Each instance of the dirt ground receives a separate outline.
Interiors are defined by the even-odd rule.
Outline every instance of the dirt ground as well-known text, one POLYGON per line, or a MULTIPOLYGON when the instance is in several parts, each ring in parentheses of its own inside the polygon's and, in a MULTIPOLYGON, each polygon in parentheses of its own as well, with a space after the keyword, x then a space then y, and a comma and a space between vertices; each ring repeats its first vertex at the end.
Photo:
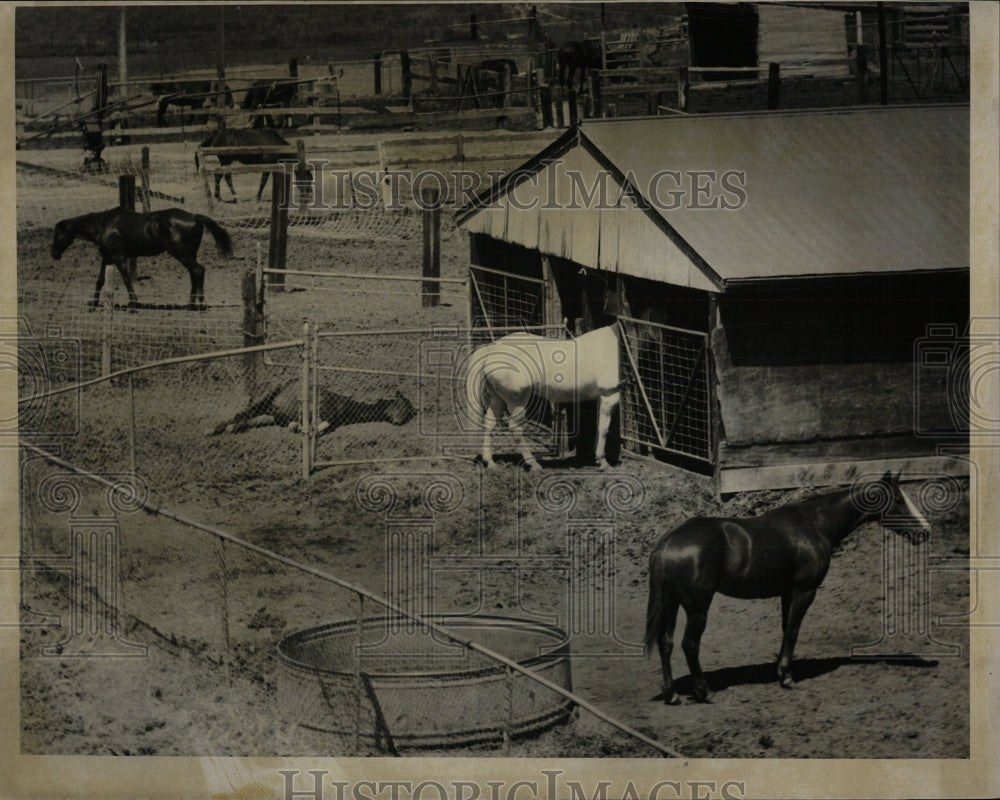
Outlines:
MULTIPOLYGON (((358 499, 359 482, 374 474, 397 492, 396 516, 432 522, 434 556, 497 555, 491 569, 432 569, 422 589, 434 612, 549 615, 566 628, 575 612, 572 570, 517 565, 522 556, 568 557, 574 536, 606 537, 588 577, 588 602, 609 620, 573 640, 572 688, 583 697, 622 721, 692 757, 847 758, 961 758, 969 756, 969 646, 963 620, 970 603, 968 571, 927 569, 919 561, 886 571, 897 538, 868 523, 837 553, 797 643, 796 687, 782 691, 773 676, 780 635, 779 600, 743 601, 717 596, 700 651, 712 692, 711 703, 666 707, 659 699, 659 664, 641 656, 649 548, 664 531, 697 514, 750 515, 813 494, 811 490, 748 493, 723 500, 715 495, 711 479, 647 459, 627 457, 605 474, 588 465, 551 463, 540 474, 523 472, 512 457, 486 473, 468 459, 391 460, 433 451, 420 414, 401 428, 379 421, 343 427, 320 444, 331 457, 378 451, 389 461, 321 469, 309 479, 299 477, 299 438, 277 427, 209 439, 204 432, 245 404, 240 368, 236 366, 148 379, 136 387, 138 471, 158 504, 381 594, 389 581, 388 527, 394 518, 364 510, 358 499), (452 479, 462 490, 448 512, 428 512, 423 488, 440 479, 452 479), (604 499, 616 479, 632 487, 631 500, 617 506, 604 499), (852 647, 879 642, 889 632, 871 659, 852 658, 852 647), (905 590, 915 616, 901 622, 896 600, 905 590)), ((22 750, 37 754, 298 755, 352 753, 351 744, 286 723, 276 700, 275 642, 290 631, 356 615, 352 595, 251 557, 218 568, 217 544, 162 516, 122 514, 121 570, 127 640, 148 647, 140 658, 63 658, 40 649, 67 640, 65 625, 25 627, 22 637, 21 708, 22 750)), ((274 302, 274 329, 294 331, 307 316, 344 330, 462 324, 467 310, 460 299, 426 310, 415 296, 309 290, 286 293, 274 302)), ((298 269, 334 265, 353 272, 419 274, 420 237, 359 240, 298 236, 292 229, 288 265, 298 269)), ((83 392, 78 434, 58 442, 63 457, 99 472, 123 472, 126 389, 114 385, 83 392)), ((65 306, 82 307, 91 293, 96 256, 91 245, 75 244, 58 263, 49 258, 50 229, 43 227, 18 236, 18 275, 23 293, 41 284, 58 290, 65 306)), ((589 757, 654 754, 582 711, 574 723, 513 745, 512 755, 589 757)), ((923 548, 931 564, 968 556, 970 516, 967 480, 960 497, 928 515, 934 532, 923 548)), ((237 262, 207 256, 209 298, 234 298, 261 234, 236 230, 237 262)), ((26 622, 38 614, 68 614, 65 577, 32 571, 23 578, 26 622)), ((38 511, 32 485, 25 487, 24 545, 50 554, 65 551, 65 517, 53 519, 38 511)), ((148 261, 145 295, 184 297, 187 276, 160 257, 148 261)), ((446 219, 442 241, 442 276, 465 277, 468 244, 446 219)), ((18 312, 39 326, 51 317, 51 304, 26 299, 18 312)), ((395 347, 395 358, 415 365, 419 346, 409 339, 395 347)), ((673 663, 681 693, 690 690, 679 647, 673 663)), ((366 395, 395 388, 359 383, 341 388, 366 395)), ((187 312, 174 311, 174 325, 189 324, 187 312)), ((456 754, 503 755, 498 748, 456 754)))

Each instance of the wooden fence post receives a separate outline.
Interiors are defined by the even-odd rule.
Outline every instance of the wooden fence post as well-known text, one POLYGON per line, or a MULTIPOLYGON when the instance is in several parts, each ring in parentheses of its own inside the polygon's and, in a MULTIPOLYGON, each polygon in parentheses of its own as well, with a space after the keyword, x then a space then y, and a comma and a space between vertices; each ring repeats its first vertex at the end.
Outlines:
POLYGON ((867 89, 867 49, 865 45, 859 44, 856 48, 856 59, 857 103, 862 104, 866 101, 867 89))
MULTIPOLYGON (((135 202, 136 184, 135 175, 124 174, 119 176, 119 207, 129 211, 135 211, 135 202)), ((134 282, 137 271, 137 259, 133 257, 127 260, 128 269, 130 277, 134 282)))
POLYGON ((373 60, 374 66, 374 93, 377 97, 382 94, 382 72, 381 55, 380 53, 376 53, 373 60))
MULTIPOLYGON (((264 321, 261 297, 258 291, 256 275, 254 271, 249 271, 244 274, 241 286, 244 309, 243 328, 243 347, 254 347, 264 343, 264 321)), ((253 398, 256 394, 261 364, 263 363, 263 355, 260 351, 245 354, 243 367, 244 388, 248 398, 253 398)))
POLYGON ((772 62, 769 65, 767 107, 770 111, 780 108, 780 64, 772 62))
POLYGON ((140 180, 141 188, 140 195, 144 213, 149 213, 151 210, 151 202, 149 181, 150 165, 150 152, 148 146, 143 146, 141 150, 140 180))
MULTIPOLYGON (((440 198, 438 189, 431 187, 424 187, 421 192, 423 211, 423 277, 428 278, 436 278, 440 276, 440 198)), ((422 308, 438 306, 440 301, 440 286, 437 281, 427 280, 422 283, 422 308)))
MULTIPOLYGON (((282 270, 286 269, 288 214, 288 204, 291 193, 291 175, 286 171, 273 174, 270 228, 269 255, 268 263, 269 269, 282 270)), ((275 291, 283 291, 285 280, 284 274, 268 274, 268 287, 275 291)))
POLYGON ((548 128, 553 126, 553 116, 551 88, 547 85, 541 85, 538 90, 542 124, 542 128, 548 128))
POLYGON ((104 306, 102 316, 101 345, 101 376, 110 374, 112 366, 111 352, 113 339, 113 324, 114 302, 113 292, 114 270, 111 264, 103 266, 105 278, 104 290, 109 296, 108 302, 104 306))
POLYGON ((687 112, 689 103, 689 73, 688 68, 683 66, 678 68, 677 81, 677 109, 683 112, 687 112))
POLYGON ((402 76, 402 95, 405 100, 409 101, 412 94, 412 83, 411 60, 410 55, 408 50, 404 50, 400 52, 402 76))

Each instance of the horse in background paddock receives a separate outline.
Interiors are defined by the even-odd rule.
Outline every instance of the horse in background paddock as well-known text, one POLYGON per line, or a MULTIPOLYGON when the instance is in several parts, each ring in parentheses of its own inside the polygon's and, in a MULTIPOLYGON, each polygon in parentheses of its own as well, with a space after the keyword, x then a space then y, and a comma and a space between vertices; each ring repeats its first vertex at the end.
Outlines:
POLYGON ((886 525, 916 541, 927 535, 930 529, 926 519, 899 487, 899 476, 887 472, 876 481, 837 490, 770 510, 754 518, 695 517, 660 537, 649 556, 649 590, 646 621, 645 651, 648 656, 654 644, 658 648, 662 669, 664 702, 673 705, 681 703, 673 684, 670 662, 678 607, 684 607, 687 619, 682 645, 691 673, 695 700, 707 702, 708 688, 699 660, 700 640, 706 626, 708 610, 715 592, 741 599, 780 597, 783 639, 776 668, 781 687, 790 688, 793 684, 791 665, 800 625, 829 569, 834 548, 851 532, 866 522, 884 519, 886 525))
MULTIPOLYGON (((237 433, 259 427, 278 426, 285 427, 294 432, 301 430, 302 402, 300 377, 271 382, 255 393, 245 408, 230 419, 215 426, 207 435, 218 435, 224 433, 237 433)), ((316 433, 323 435, 345 425, 366 422, 387 422, 399 426, 406 424, 415 416, 416 412, 411 402, 397 390, 392 397, 370 402, 357 401, 321 386, 318 392, 319 425, 316 433)))
MULTIPOLYGON (((226 167, 235 162, 257 165, 277 164, 284 158, 290 157, 274 153, 255 153, 252 149, 262 147, 285 146, 291 148, 289 142, 273 129, 261 128, 242 129, 222 128, 211 135, 200 143, 199 148, 228 147, 246 147, 248 152, 236 154, 217 155, 221 167, 226 167)), ((221 200, 221 183, 224 178, 235 201, 235 191, 231 173, 215 173, 214 198, 221 200)), ((269 178, 270 172, 262 171, 256 199, 260 201, 269 178)), ((195 169, 200 169, 199 155, 196 150, 195 157, 195 169)), ((311 173, 306 173, 302 178, 312 180, 311 173)))
POLYGON ((205 310, 204 285, 205 268, 196 260, 203 234, 207 230, 215 240, 221 256, 232 257, 233 248, 230 236, 221 226, 209 217, 174 208, 146 213, 139 213, 118 208, 101 211, 59 221, 54 228, 51 255, 57 261, 77 237, 98 245, 101 263, 91 307, 98 306, 105 278, 105 266, 112 263, 116 266, 128 292, 130 309, 135 309, 137 302, 128 265, 128 258, 152 256, 165 252, 183 264, 189 272, 191 283, 189 309, 205 310))
POLYGON ((574 74, 578 72, 579 76, 579 91, 583 91, 586 75, 588 69, 601 69, 603 65, 603 60, 600 43, 592 40, 584 41, 567 41, 562 44, 557 53, 558 75, 559 85, 567 88, 572 87, 574 74))
POLYGON ((607 468, 605 446, 612 413, 619 401, 619 345, 615 326, 607 326, 589 332, 571 340, 557 339, 526 333, 514 333, 478 348, 472 353, 466 381, 466 400, 468 409, 484 427, 482 459, 487 467, 494 467, 490 437, 498 421, 507 413, 506 424, 514 433, 526 465, 531 469, 539 467, 523 436, 523 427, 529 402, 533 399, 543 399, 555 404, 598 399, 599 415, 595 457, 600 468, 607 468))
POLYGON ((273 80, 261 79, 254 82, 247 90, 241 105, 242 109, 250 111, 255 110, 263 112, 255 115, 252 128, 281 127, 288 127, 288 118, 279 118, 281 124, 276 124, 270 114, 266 113, 266 109, 283 108, 290 107, 297 93, 299 84, 298 80, 273 80))
MULTIPOLYGON (((150 88, 153 94, 160 96, 157 107, 157 126, 166 127, 166 111, 169 106, 174 105, 183 108, 201 108, 214 103, 218 93, 215 82, 210 80, 195 80, 153 84, 150 88)), ((234 105, 234 100, 228 84, 225 88, 225 106, 231 109, 234 105)), ((181 121, 183 125, 184 119, 182 111, 181 121)))

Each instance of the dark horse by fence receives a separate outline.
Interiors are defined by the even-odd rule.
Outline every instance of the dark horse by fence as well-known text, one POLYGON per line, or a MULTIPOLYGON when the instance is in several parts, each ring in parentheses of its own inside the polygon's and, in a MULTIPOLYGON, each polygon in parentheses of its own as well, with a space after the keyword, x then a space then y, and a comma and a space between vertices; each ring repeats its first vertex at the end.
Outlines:
POLYGON ((587 40, 585 41, 568 41, 562 44, 557 53, 557 59, 559 75, 559 84, 564 87, 568 87, 572 85, 575 72, 579 70, 579 91, 583 90, 587 69, 600 69, 603 65, 601 46, 599 42, 587 40))
MULTIPOLYGON (((183 81, 157 84, 151 85, 151 91, 156 95, 161 95, 157 109, 157 125, 161 127, 166 126, 165 112, 170 105, 179 106, 183 108, 201 108, 214 102, 217 95, 215 81, 183 81)), ((230 108, 234 106, 234 102, 230 89, 226 85, 225 90, 225 105, 230 108)))
MULTIPOLYGON (((301 430, 301 379, 293 378, 274 382, 265 386, 251 399, 246 408, 208 432, 208 435, 243 432, 252 428, 278 425, 295 430, 301 430)), ((395 425, 404 425, 415 416, 415 410, 411 402, 397 390, 393 397, 367 402, 357 401, 323 387, 318 390, 318 406, 320 422, 317 429, 318 434, 326 433, 348 424, 367 422, 388 422, 395 425)))
MULTIPOLYGON (((241 105, 244 110, 257 110, 290 107, 296 95, 298 87, 298 82, 294 80, 283 81, 262 79, 257 81, 248 88, 241 105)), ((253 127, 284 127, 283 123, 276 125, 270 114, 263 113, 257 115, 254 121, 253 127)), ((281 123, 286 121, 281 118, 281 123)))
MULTIPOLYGON (((275 131, 268 128, 236 129, 224 128, 217 131, 200 143, 200 148, 242 147, 247 148, 247 153, 221 154, 217 156, 222 167, 226 167, 235 162, 254 165, 276 164, 283 159, 293 158, 291 148, 287 154, 254 152, 254 148, 282 146, 291 147, 288 141, 275 131)), ((235 201, 235 194, 231 173, 215 173, 214 197, 221 200, 220 186, 224 178, 235 201)), ((261 175, 256 199, 260 200, 267 183, 270 173, 264 170, 261 175)), ((306 173, 297 177, 311 181, 311 173, 306 173)), ((196 169, 200 169, 199 155, 196 151, 195 158, 196 169)))
POLYGON ((927 521, 898 486, 898 477, 886 473, 882 478, 780 507, 750 519, 701 517, 690 519, 658 540, 649 558, 649 590, 645 643, 647 656, 654 644, 658 647, 662 668, 664 701, 670 705, 681 702, 673 687, 670 662, 677 611, 683 605, 687 619, 682 645, 691 673, 694 699, 705 702, 709 694, 699 660, 700 639, 705 629, 709 607, 715 592, 742 599, 781 597, 783 640, 776 668, 781 686, 788 688, 793 684, 791 669, 793 653, 802 620, 828 570, 835 546, 864 522, 876 520, 916 540, 930 532, 927 521))
POLYGON ((115 264, 129 293, 129 308, 135 308, 137 303, 127 259, 156 255, 165 252, 181 262, 188 270, 191 282, 190 309, 205 309, 204 268, 197 260, 197 254, 205 229, 212 235, 222 256, 231 257, 233 248, 229 234, 210 217, 174 208, 144 214, 116 208, 59 221, 55 226, 51 254, 57 261, 76 238, 86 239, 97 245, 102 256, 92 306, 98 306, 104 282, 106 264, 115 264))

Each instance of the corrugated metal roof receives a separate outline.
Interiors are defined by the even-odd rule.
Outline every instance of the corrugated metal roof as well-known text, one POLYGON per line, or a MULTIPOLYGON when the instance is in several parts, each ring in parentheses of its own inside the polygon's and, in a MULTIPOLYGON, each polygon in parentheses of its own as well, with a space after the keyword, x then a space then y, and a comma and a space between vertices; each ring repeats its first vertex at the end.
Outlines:
MULTIPOLYGON (((587 121, 550 147, 548 156, 580 146, 618 177, 627 176, 648 204, 665 237, 692 254, 692 263, 722 282, 859 273, 969 268, 969 111, 967 106, 900 107, 587 121), (739 206, 731 209, 695 207, 713 204, 713 200, 739 206), (719 183, 727 172, 735 193, 719 183), (692 181, 707 187, 707 193, 696 194, 692 181), (683 188, 684 196, 671 196, 670 191, 683 188)), ((630 273, 629 241, 616 241, 620 271, 630 273)), ((478 205, 495 206, 505 190, 499 188, 480 197, 478 205)), ((458 219, 473 230, 478 211, 470 207, 458 219)), ((527 172, 553 169, 543 158, 525 164, 527 172)), ((641 236, 635 247, 649 248, 649 241, 641 236)), ((634 255, 635 261, 648 260, 648 252, 634 255)))

